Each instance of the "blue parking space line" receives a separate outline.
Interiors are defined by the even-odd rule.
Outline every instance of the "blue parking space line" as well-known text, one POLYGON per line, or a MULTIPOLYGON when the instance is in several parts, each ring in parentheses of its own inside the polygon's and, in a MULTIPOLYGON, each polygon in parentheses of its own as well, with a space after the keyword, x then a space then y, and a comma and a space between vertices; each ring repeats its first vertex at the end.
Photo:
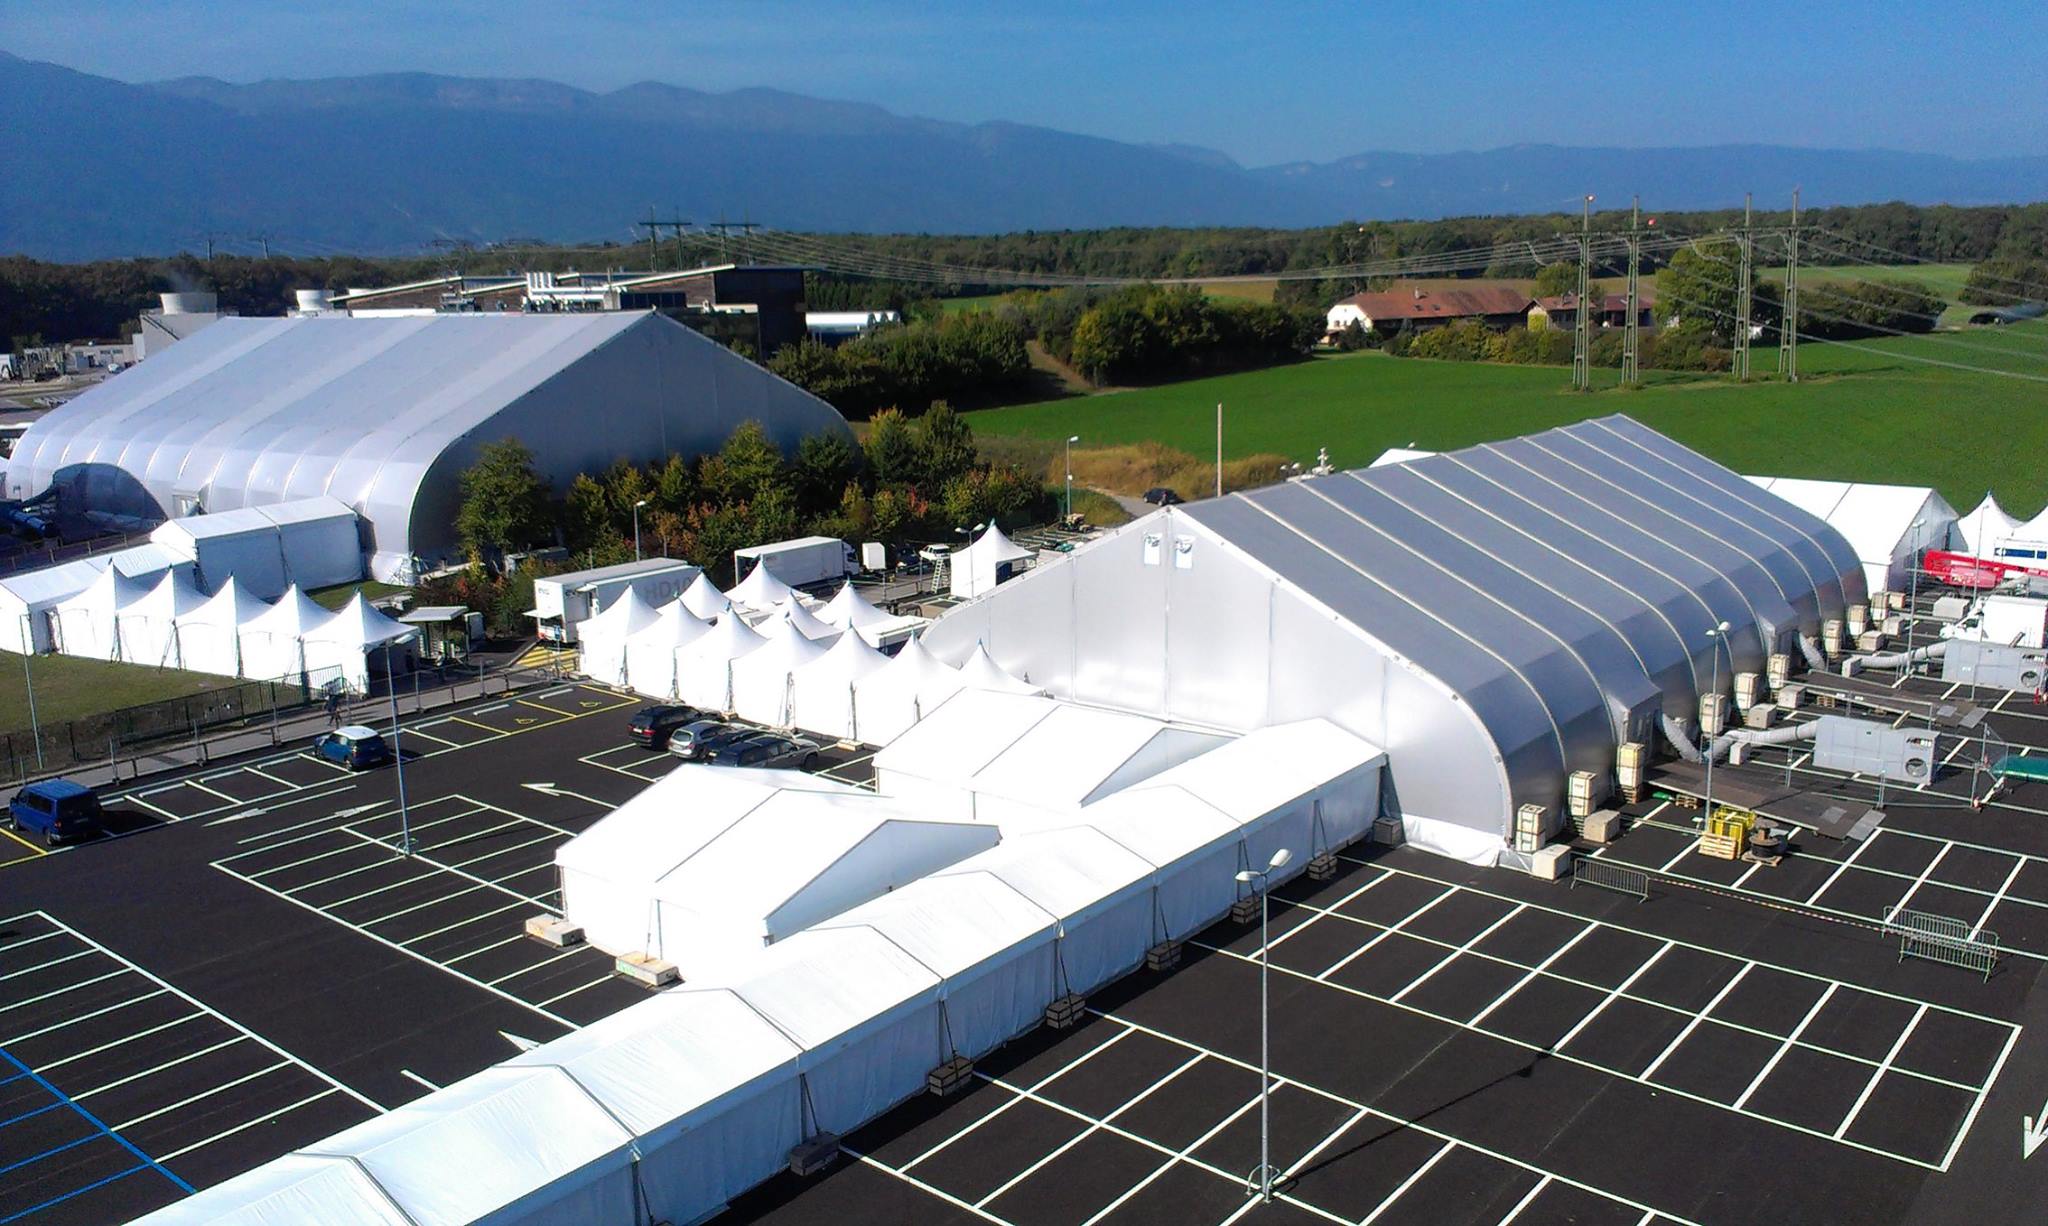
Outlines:
POLYGON ((0 1129, 18 1122, 24 1121, 65 1106, 66 1102, 54 1101, 44 1106, 0 1122, 0 1129))
POLYGON ((155 1164, 146 1162, 103 1178, 0 1219, 0 1226, 20 1220, 111 1183, 148 1169, 155 1164))
POLYGON ((17 1161, 6 1166, 0 1166, 0 1175, 4 1175, 12 1171, 101 1138, 99 1134, 90 1134, 86 1136, 53 1148, 28 1158, 17 1161))
MULTIPOLYGON (((195 1193, 196 1189, 184 1179, 170 1171, 68 1096, 4 1048, 0 1048, 0 1057, 33 1080, 61 1103, 68 1106, 86 1121, 141 1160, 143 1167, 154 1169, 187 1194, 195 1193)), ((13 1219, 0 1219, 0 1224, 13 1219)))
POLYGON ((28 1075, 25 1073, 16 1073, 0 1079, 0 1086, 4 1086, 13 1082, 13 1081, 20 1080, 28 1075))

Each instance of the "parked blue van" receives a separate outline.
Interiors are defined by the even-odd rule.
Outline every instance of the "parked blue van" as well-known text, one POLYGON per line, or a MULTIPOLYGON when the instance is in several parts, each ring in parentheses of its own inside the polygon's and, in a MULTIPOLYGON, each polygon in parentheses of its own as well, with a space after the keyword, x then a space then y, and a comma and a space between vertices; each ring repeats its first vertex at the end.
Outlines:
POLYGON ((55 846, 61 842, 88 837, 102 831, 102 813, 99 801, 92 789, 66 779, 54 779, 29 784, 16 793, 7 810, 8 824, 15 830, 40 835, 48 846, 55 846))

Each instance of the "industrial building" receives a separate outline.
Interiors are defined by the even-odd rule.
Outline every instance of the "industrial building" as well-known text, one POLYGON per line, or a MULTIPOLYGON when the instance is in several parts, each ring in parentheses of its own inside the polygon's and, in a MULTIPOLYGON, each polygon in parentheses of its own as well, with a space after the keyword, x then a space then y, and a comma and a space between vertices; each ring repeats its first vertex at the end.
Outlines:
POLYGON ((4 478, 6 497, 25 500, 54 488, 61 507, 159 520, 329 495, 361 515, 375 577, 404 580, 426 565, 455 558, 459 476, 486 443, 515 437, 534 451, 539 472, 558 486, 621 458, 643 461, 716 449, 742 421, 755 420, 786 450, 808 434, 849 429, 831 406, 657 312, 585 314, 444 314, 374 318, 323 313, 283 318, 221 318, 161 355, 86 392, 28 428, 4 478))
POLYGON ((1004 669, 1059 698, 1234 731, 1322 716, 1388 752, 1388 805, 1402 815, 1410 840, 1472 862, 1493 863, 1521 805, 1542 805, 1551 830, 1561 824, 1568 776, 1584 770, 1611 779, 1619 744, 1691 742, 1699 697, 1781 654, 1814 661, 1821 625, 1867 595, 1864 565, 1847 541, 1819 518, 1625 417, 1616 416, 1394 465, 1316 477, 1156 512, 953 611, 930 628, 925 644, 943 660, 962 660, 980 646, 1004 669))

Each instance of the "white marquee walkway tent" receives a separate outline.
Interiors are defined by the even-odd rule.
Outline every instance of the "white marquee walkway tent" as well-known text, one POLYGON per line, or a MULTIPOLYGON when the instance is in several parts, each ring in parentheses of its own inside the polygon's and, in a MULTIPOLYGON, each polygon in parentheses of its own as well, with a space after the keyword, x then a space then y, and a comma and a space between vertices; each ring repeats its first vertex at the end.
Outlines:
POLYGON ((771 620, 786 620, 808 639, 827 644, 836 639, 841 632, 839 628, 822 620, 798 599, 793 598, 782 603, 768 619, 756 623, 757 629, 765 629, 764 622, 771 620))
POLYGON ((588 940, 601 950, 625 952, 650 949, 656 936, 655 883, 725 830, 779 791, 798 790, 849 796, 860 789, 824 777, 800 772, 745 770, 688 763, 662 777, 556 850, 555 862, 560 873, 565 913, 586 930, 588 940))
POLYGON ((1987 493, 1983 500, 1959 522, 1958 527, 1966 551, 1973 556, 1991 558, 1996 547, 2014 534, 2021 523, 2005 512, 1992 494, 1987 493))
POLYGON ((625 643, 624 681, 636 692, 660 699, 670 698, 675 694, 676 651, 710 632, 710 625, 693 614, 680 597, 660 607, 653 622, 630 636, 625 643))
POLYGON ((700 571, 698 575, 679 598, 690 612, 702 620, 709 621, 720 616, 732 608, 731 599, 709 579, 708 575, 700 571))
POLYGON ((646 604, 635 589, 630 586, 609 606, 576 626, 579 651, 579 670, 602 685, 625 687, 627 662, 626 644, 631 637, 654 623, 657 613, 646 604))
POLYGON ((940 661, 927 650, 920 639, 909 640, 887 665, 855 681, 856 716, 862 741, 872 744, 888 744, 966 686, 958 671, 940 661))
POLYGON ((120 612, 143 598, 150 590, 149 584, 123 575, 117 568, 110 566, 98 574, 86 588, 55 606, 52 613, 58 650, 67 655, 105 660, 118 659, 117 618, 120 612))
POLYGON ((304 648, 304 640, 332 618, 333 614, 308 598, 297 587, 291 587, 277 602, 262 613, 241 625, 239 629, 243 675, 251 679, 268 680, 303 677, 311 684, 323 684, 329 677, 315 674, 304 648))
POLYGON ((49 567, 13 574, 0 580, 0 645, 11 651, 42 651, 54 646, 49 614, 56 606, 82 592, 108 568, 103 558, 83 558, 49 567))
POLYGON ((790 689, 794 725, 805 731, 838 740, 861 740, 855 691, 859 680, 887 667, 890 659, 866 643, 858 633, 843 633, 831 648, 818 657, 792 671, 790 689))
POLYGON ((1853 483, 1822 480, 1749 476, 1751 482, 1822 519, 1844 537, 1863 564, 1869 590, 1901 590, 1909 587, 1913 565, 1925 549, 1946 547, 1959 516, 1940 494, 1928 487, 1853 483))
POLYGON ((1010 576, 1015 565, 1035 557, 1033 551, 1014 544, 992 520, 982 535, 966 548, 950 556, 951 594, 957 597, 971 598, 993 590, 1010 576))
POLYGON ((1014 889, 992 877, 963 875, 936 877, 874 899, 816 927, 813 932, 866 927, 882 935, 940 977, 941 1020, 947 1045, 952 1051, 978 1057, 1039 1023, 1047 1002, 1056 997, 1055 917, 1014 889))
POLYGON ((793 595, 794 590, 770 572, 765 565, 757 564, 727 595, 735 605, 757 612, 765 612, 776 607, 793 595))
POLYGON ((416 637, 418 630, 392 618, 370 605, 359 590, 342 609, 304 634, 303 647, 306 670, 319 681, 337 675, 352 693, 366 694, 373 659, 379 671, 385 671, 384 648, 389 643, 392 672, 403 658, 397 653, 400 641, 416 637))
POLYGON ((731 990, 669 991, 510 1060, 511 1067, 558 1067, 638 1137, 639 1179, 653 1221, 695 1222, 751 1186, 757 1173, 779 1167, 803 1136, 797 1046, 731 990))
POLYGON ((763 647, 768 641, 736 615, 721 616, 712 629, 675 653, 676 696, 679 701, 707 710, 730 711, 734 709, 734 696, 732 666, 735 661, 763 647))
POLYGON ((162 667, 183 667, 178 628, 181 620, 207 602, 182 571, 165 571, 154 587, 117 613, 120 658, 129 663, 162 667))
POLYGON ((836 629, 860 631, 891 624, 898 620, 895 616, 876 607, 864 597, 850 580, 820 610, 819 619, 836 629))
POLYGON ((203 604, 179 618, 177 630, 182 666, 189 670, 228 676, 244 676, 240 643, 240 629, 264 614, 270 607, 230 578, 203 604))
POLYGON ((961 666, 960 675, 964 684, 970 688, 1020 695, 1045 695, 1044 689, 1014 676, 995 663, 984 645, 978 643, 974 651, 961 666))
POLYGON ((964 690, 877 753, 873 762, 878 790, 931 812, 1029 828, 1065 814, 1068 821, 1081 807, 1224 745, 1227 738, 1140 715, 1074 705, 1042 697, 970 689, 964 690))
POLYGON ((732 661, 731 670, 732 709, 743 718, 769 726, 786 727, 795 724, 791 694, 793 673, 827 654, 827 648, 804 634, 792 606, 755 630, 767 639, 763 646, 732 661))

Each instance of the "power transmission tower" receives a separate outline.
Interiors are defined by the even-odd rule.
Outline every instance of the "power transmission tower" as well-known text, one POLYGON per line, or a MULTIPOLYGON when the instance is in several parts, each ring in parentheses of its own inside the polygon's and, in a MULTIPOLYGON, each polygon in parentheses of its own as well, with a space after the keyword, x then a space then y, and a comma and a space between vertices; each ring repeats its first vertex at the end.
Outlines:
POLYGON ((1790 382, 1797 382, 1798 301, 1799 223, 1800 191, 1796 187, 1793 192, 1792 217, 1787 241, 1788 255, 1782 318, 1780 326, 1780 372, 1790 382))
POLYGON ((1747 380, 1751 374, 1750 345, 1752 306, 1752 267, 1753 245, 1751 194, 1745 192, 1745 219, 1738 237, 1739 263, 1736 310, 1737 317, 1731 365, 1732 372, 1738 381, 1747 380))
POLYGON ((1577 292, 1577 313, 1574 336, 1573 385, 1575 390, 1590 391, 1589 351, 1590 347, 1590 317, 1587 300, 1589 292, 1591 252, 1590 205, 1594 197, 1588 194, 1584 199, 1581 231, 1579 238, 1577 292))
POLYGON ((687 220, 675 217, 665 220, 657 219, 651 212, 648 221, 635 223, 648 231, 650 258, 649 272, 658 271, 658 238, 661 228, 668 227, 673 229, 677 244, 677 269, 683 268, 683 236, 685 228, 692 224, 687 220))
POLYGON ((1626 295, 1626 313, 1622 362, 1622 384, 1628 388, 1639 385, 1638 285, 1640 250, 1640 196, 1632 198, 1631 226, 1628 236, 1628 253, 1626 295))
POLYGON ((755 229, 759 228, 759 224, 748 221, 738 222, 728 222, 722 220, 708 224, 707 229, 715 230, 719 237, 720 261, 724 263, 731 263, 729 240, 730 232, 738 229, 742 235, 742 262, 744 262, 747 251, 747 241, 755 229))

